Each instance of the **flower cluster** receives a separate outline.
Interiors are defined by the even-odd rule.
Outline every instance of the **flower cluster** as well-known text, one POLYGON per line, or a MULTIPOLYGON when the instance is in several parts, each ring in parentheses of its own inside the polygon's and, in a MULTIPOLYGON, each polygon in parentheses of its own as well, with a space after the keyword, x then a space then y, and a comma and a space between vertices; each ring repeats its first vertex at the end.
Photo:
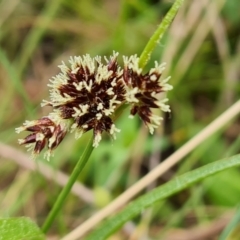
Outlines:
POLYGON ((99 56, 92 58, 88 54, 81 57, 71 57, 69 61, 69 66, 63 62, 59 67, 61 71, 58 75, 50 79, 50 101, 43 100, 42 106, 51 106, 53 110, 49 115, 38 120, 34 121, 27 121, 20 127, 15 130, 18 133, 25 130, 33 132, 25 138, 19 140, 19 144, 24 144, 33 151, 34 156, 40 153, 46 145, 48 149, 47 158, 52 154, 52 150, 60 144, 67 132, 75 132, 75 138, 80 138, 82 134, 92 129, 94 134, 94 139, 93 146, 98 147, 101 137, 104 131, 111 135, 115 140, 115 133, 120 131, 113 122, 113 115, 116 109, 122 104, 129 104, 131 107, 131 117, 138 114, 148 128, 151 134, 160 125, 161 117, 153 114, 152 109, 158 108, 165 112, 170 111, 169 105, 164 104, 168 99, 160 99, 159 94, 172 89, 172 86, 166 83, 169 79, 160 80, 165 64, 160 65, 156 62, 154 67, 147 73, 143 74, 141 68, 139 68, 139 59, 136 55, 128 57, 123 57, 124 67, 123 69, 119 66, 117 61, 118 53, 114 52, 110 59, 104 58, 105 64, 99 56))

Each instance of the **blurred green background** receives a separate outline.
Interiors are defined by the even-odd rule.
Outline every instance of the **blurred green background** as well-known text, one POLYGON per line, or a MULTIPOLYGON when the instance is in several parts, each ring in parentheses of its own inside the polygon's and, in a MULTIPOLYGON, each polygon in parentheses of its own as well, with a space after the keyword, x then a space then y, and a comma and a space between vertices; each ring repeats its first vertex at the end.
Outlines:
MULTIPOLYGON (((127 0, 117 1, 107 0, 103 1, 91 0, 74 1, 70 0, 33 1, 27 0, 0 0, 0 177, 0 216, 29 216, 41 225, 61 189, 59 183, 63 177, 56 177, 60 170, 69 175, 83 151, 91 133, 87 133, 76 142, 73 134, 69 134, 55 152, 55 156, 48 162, 41 156, 34 162, 24 155, 25 149, 17 144, 18 137, 25 137, 24 133, 19 136, 13 130, 27 120, 32 120, 48 114, 51 109, 39 107, 42 99, 48 99, 48 80, 59 72, 58 65, 63 61, 67 62, 70 56, 81 55, 88 53, 92 55, 110 55, 114 49, 120 53, 119 62, 122 55, 141 54, 144 47, 174 1, 166 0, 153 1, 127 0), (40 167, 46 174, 48 167, 55 169, 53 177, 56 181, 49 180, 38 171, 29 170, 33 165, 38 167, 39 163, 45 163, 40 167)), ((164 115, 165 121, 152 137, 137 117, 132 120, 128 118, 129 110, 125 111, 115 124, 121 131, 114 142, 106 135, 78 179, 86 188, 79 188, 69 197, 68 201, 54 225, 49 235, 51 239, 58 239, 92 215, 161 162, 239 99, 240 91, 240 2, 236 0, 186 0, 167 33, 155 50, 147 67, 151 67, 155 61, 168 63, 163 77, 172 76, 170 83, 175 87, 168 95, 172 113, 164 115)), ((127 224, 110 239, 193 239, 194 232, 209 234, 201 239, 215 239, 230 220, 240 199, 240 178, 239 169, 232 169, 208 179, 197 185, 158 204, 127 224)), ((218 159, 238 153, 240 149, 240 119, 238 118, 197 148, 179 164, 150 186, 147 191, 179 174, 218 159)))

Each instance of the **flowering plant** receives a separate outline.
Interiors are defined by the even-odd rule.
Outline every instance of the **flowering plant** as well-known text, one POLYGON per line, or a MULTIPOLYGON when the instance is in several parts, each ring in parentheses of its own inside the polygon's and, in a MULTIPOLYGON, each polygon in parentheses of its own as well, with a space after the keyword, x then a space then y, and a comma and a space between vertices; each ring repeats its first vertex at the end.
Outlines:
MULTIPOLYGON (((53 151, 61 142, 68 132, 75 132, 75 137, 80 138, 82 134, 93 129, 93 135, 80 158, 77 162, 71 174, 67 183, 58 196, 41 229, 43 233, 47 233, 67 198, 73 185, 87 162, 94 148, 98 146, 102 138, 102 133, 106 132, 114 139, 120 130, 114 125, 115 114, 118 109, 123 106, 130 106, 130 118, 138 115, 142 120, 152 134, 156 128, 160 125, 162 118, 152 112, 155 108, 169 113, 170 109, 166 102, 165 93, 173 88, 167 83, 170 77, 161 80, 162 73, 165 68, 165 63, 161 64, 155 62, 155 66, 145 73, 143 70, 150 58, 152 52, 166 31, 184 0, 176 0, 164 19, 150 39, 140 56, 135 55, 128 57, 123 55, 123 68, 119 65, 117 59, 119 54, 115 52, 108 58, 104 57, 103 62, 100 56, 92 57, 88 54, 83 56, 71 57, 68 64, 62 63, 59 67, 61 71, 58 75, 50 79, 50 99, 43 101, 42 106, 49 106, 53 109, 48 115, 38 120, 32 121, 27 121, 20 127, 15 130, 19 133, 26 130, 31 132, 28 136, 23 139, 19 139, 19 144, 27 146, 29 150, 32 150, 32 156, 35 157, 46 147, 47 151, 44 156, 48 159, 52 155, 53 151)), ((85 232, 88 228, 83 225, 85 232)))

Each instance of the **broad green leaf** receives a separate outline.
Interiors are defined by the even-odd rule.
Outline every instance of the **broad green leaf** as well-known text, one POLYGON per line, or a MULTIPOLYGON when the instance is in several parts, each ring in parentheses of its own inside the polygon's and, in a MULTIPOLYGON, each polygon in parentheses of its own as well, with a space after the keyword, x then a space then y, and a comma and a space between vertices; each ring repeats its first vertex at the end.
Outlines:
POLYGON ((19 217, 21 218, 1 218, 0 221, 0 239, 5 240, 15 240, 13 239, 22 240, 41 240, 45 239, 44 235, 34 222, 32 222, 29 218, 23 217, 19 217))
POLYGON ((176 178, 146 194, 129 204, 126 208, 119 213, 107 220, 87 238, 88 240, 95 239, 105 239, 112 233, 122 226, 125 223, 142 212, 146 208, 152 205, 158 201, 162 200, 186 188, 195 183, 221 171, 240 165, 240 154, 232 157, 221 160, 211 163, 192 171, 186 173, 176 178))

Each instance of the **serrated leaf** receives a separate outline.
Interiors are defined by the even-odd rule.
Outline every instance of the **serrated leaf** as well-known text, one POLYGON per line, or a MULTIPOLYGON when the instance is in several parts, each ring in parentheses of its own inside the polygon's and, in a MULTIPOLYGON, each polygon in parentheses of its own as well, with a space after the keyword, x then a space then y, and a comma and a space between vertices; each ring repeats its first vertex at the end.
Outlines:
POLYGON ((0 218, 0 240, 43 240, 45 239, 44 235, 35 223, 31 221, 32 220, 26 217, 20 217, 18 218, 0 218))

